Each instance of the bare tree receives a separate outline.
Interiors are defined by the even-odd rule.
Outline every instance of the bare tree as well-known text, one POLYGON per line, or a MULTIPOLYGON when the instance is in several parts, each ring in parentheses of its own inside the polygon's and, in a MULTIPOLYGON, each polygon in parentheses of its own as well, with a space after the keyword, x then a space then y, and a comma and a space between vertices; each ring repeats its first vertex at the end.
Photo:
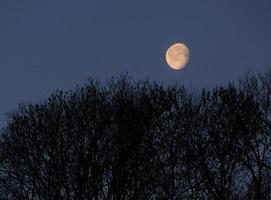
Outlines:
POLYGON ((121 200, 154 199, 219 199, 223 200, 236 199, 270 199, 271 181, 270 167, 271 143, 270 137, 271 117, 271 72, 259 75, 249 75, 243 78, 239 85, 231 83, 227 86, 193 92, 179 85, 165 86, 159 83, 147 80, 141 81, 134 81, 126 74, 110 79, 104 85, 91 78, 86 85, 67 92, 57 91, 46 100, 37 104, 19 105, 18 109, 10 115, 7 127, 3 131, 0 141, 0 199, 46 200, 51 199, 121 200))

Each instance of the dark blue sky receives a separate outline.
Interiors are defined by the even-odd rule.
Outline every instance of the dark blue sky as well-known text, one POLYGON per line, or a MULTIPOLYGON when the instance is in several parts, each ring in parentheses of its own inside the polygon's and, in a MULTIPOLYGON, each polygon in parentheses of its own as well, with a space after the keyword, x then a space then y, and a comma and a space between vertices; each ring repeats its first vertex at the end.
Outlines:
POLYGON ((224 83, 240 76, 250 70, 258 72, 265 71, 271 67, 271 0, 265 0, 132 0, 24 0, 0 0, 0 89, 1 93, 0 114, 1 125, 5 120, 4 113, 14 110, 20 102, 37 102, 44 99, 53 91, 59 88, 68 89, 73 88, 77 84, 83 84, 90 75, 102 80, 113 75, 118 75, 122 72, 129 72, 135 79, 148 77, 166 82, 179 81, 190 87, 192 85, 197 87, 208 86, 224 83), (185 42, 190 49, 190 62, 183 70, 174 71, 167 67, 164 57, 166 49, 174 42, 185 42))

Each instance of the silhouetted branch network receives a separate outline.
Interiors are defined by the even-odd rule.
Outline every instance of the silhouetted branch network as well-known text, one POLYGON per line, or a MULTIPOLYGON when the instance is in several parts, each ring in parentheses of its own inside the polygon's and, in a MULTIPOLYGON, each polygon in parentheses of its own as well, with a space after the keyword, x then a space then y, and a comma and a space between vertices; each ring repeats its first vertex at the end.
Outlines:
POLYGON ((271 130, 271 71, 261 74, 249 74, 243 77, 238 84, 231 83, 227 86, 194 92, 180 85, 166 86, 159 83, 146 80, 134 81, 127 75, 113 78, 102 84, 94 79, 89 79, 87 84, 70 92, 57 91, 42 103, 36 104, 20 105, 17 110, 10 115, 8 123, 2 134, 0 144, 0 199, 54 200, 100 200, 193 199, 271 199, 271 130))

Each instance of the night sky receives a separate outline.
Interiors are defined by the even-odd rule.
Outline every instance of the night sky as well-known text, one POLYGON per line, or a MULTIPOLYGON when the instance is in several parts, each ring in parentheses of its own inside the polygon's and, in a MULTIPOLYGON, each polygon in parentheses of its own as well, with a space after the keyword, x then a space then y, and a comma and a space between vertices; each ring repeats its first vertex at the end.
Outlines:
POLYGON ((167 83, 178 81, 189 87, 202 87, 223 84, 249 71, 262 72, 268 70, 271 66, 271 0, 265 0, 149 0, 32 0, 0 0, 0 89, 1 93, 0 114, 0 125, 6 121, 5 113, 15 110, 19 103, 38 102, 45 99, 49 94, 57 89, 71 89, 86 82, 88 77, 92 76, 102 81, 111 76, 115 76, 126 71, 136 79, 146 78, 147 77, 167 83), (165 53, 168 47, 175 42, 185 42, 190 50, 190 59, 188 65, 180 71, 175 71, 169 68, 165 61, 165 53))

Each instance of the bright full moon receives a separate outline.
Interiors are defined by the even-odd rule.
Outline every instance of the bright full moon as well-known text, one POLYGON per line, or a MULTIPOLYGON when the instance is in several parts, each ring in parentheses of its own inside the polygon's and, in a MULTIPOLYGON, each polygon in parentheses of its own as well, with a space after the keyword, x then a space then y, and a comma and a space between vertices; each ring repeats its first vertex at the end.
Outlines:
POLYGON ((167 63, 171 68, 175 70, 179 70, 183 68, 187 63, 189 58, 189 50, 187 46, 185 44, 181 43, 178 43, 171 45, 168 49, 166 53, 166 59, 167 63))

